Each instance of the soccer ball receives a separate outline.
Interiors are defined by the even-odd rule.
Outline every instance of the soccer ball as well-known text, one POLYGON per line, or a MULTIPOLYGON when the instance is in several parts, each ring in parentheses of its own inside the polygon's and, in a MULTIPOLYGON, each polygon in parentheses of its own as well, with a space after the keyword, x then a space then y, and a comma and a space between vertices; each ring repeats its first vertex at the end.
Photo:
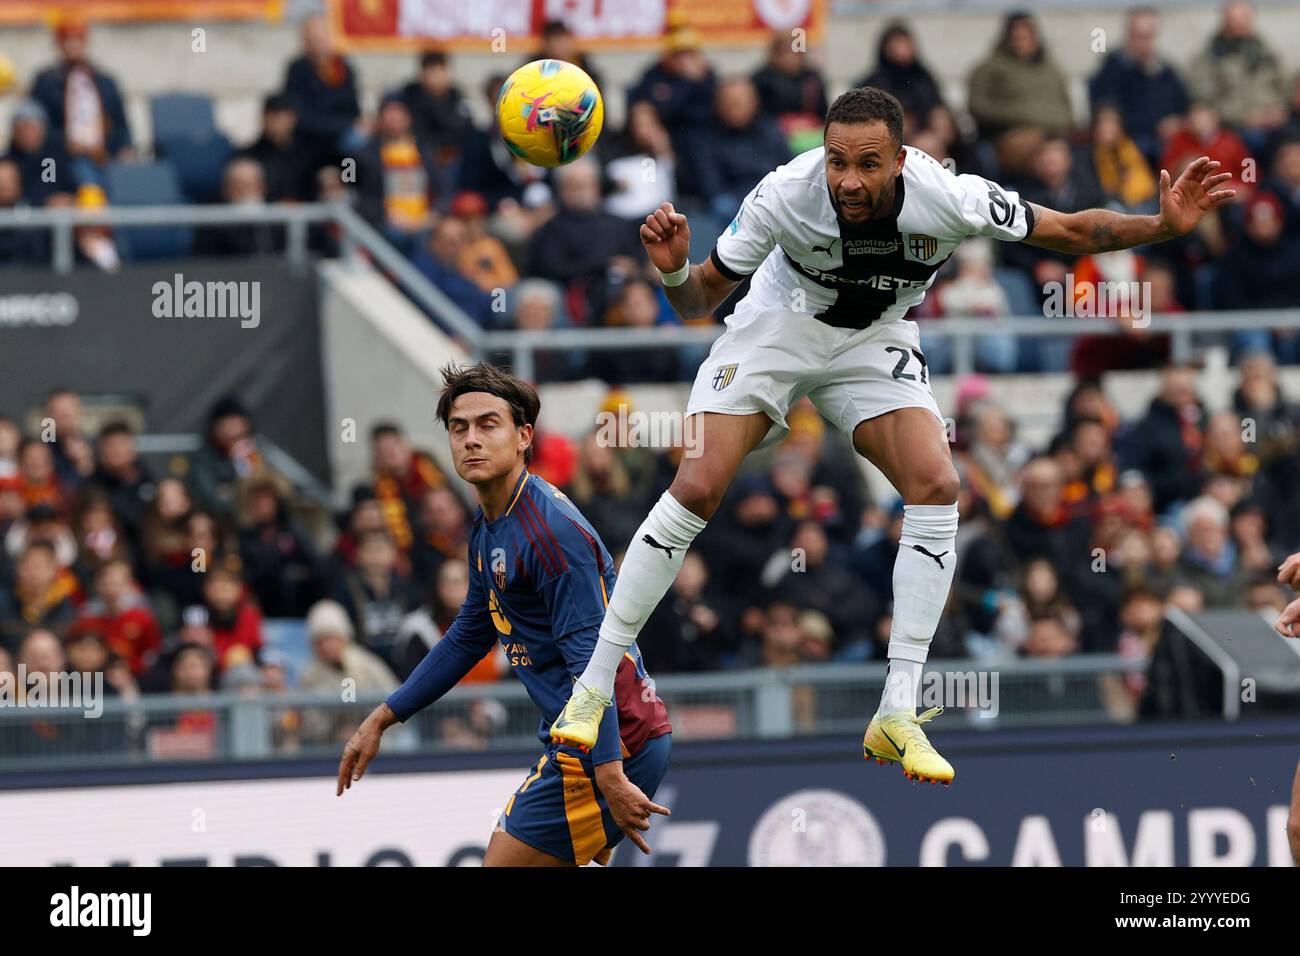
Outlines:
POLYGON ((572 64, 557 59, 541 59, 525 64, 514 71, 500 90, 496 107, 501 136, 512 153, 537 166, 554 167, 573 162, 589 150, 600 134, 603 123, 603 102, 597 86, 583 70, 572 64))

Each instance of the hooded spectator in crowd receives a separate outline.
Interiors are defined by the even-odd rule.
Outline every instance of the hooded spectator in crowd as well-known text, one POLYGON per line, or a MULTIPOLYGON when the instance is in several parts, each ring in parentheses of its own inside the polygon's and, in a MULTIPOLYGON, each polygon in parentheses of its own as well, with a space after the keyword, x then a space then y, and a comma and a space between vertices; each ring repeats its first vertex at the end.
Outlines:
MULTIPOLYGON (((1293 308, 1300 300, 1300 277, 1296 274, 1300 261, 1300 236, 1287 236, 1284 232, 1284 214, 1281 204, 1273 193, 1261 190, 1247 204, 1243 234, 1216 269, 1215 295, 1217 308, 1243 311, 1293 308)), ((1234 334, 1233 341, 1238 349, 1273 348, 1272 331, 1264 329, 1234 334)), ((1296 334, 1293 330, 1280 336, 1278 342, 1286 361, 1294 362, 1300 355, 1296 334)))
POLYGON ((933 110, 944 102, 937 83, 930 71, 920 60, 915 39, 907 25, 901 22, 887 24, 880 36, 877 49, 877 63, 876 68, 855 82, 856 87, 876 87, 884 90, 897 98, 903 106, 906 123, 914 130, 923 126, 933 110))
POLYGON ((1007 15, 1001 36, 994 51, 970 75, 968 107, 979 127, 981 138, 996 140, 1009 131, 1023 127, 1043 130, 1050 134, 1063 134, 1073 127, 1073 116, 1066 77, 1045 49, 1038 27, 1031 15, 1024 12, 1014 12, 1007 15))
POLYGON ((358 695, 375 696, 386 695, 397 687, 398 681, 386 663, 377 655, 355 643, 353 625, 346 611, 335 601, 323 600, 312 606, 306 616, 306 629, 312 645, 312 658, 301 675, 299 685, 304 690, 340 694, 344 679, 354 681, 353 688, 358 695))

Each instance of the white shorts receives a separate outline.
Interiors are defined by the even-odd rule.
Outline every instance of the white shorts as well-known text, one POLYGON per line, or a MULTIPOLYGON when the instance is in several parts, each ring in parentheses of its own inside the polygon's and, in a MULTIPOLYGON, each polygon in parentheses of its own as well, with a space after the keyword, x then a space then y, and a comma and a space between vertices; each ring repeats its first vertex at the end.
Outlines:
POLYGON ((743 300, 695 376, 686 415, 707 411, 731 414, 766 413, 774 423, 758 448, 776 444, 790 432, 785 418, 791 406, 807 395, 824 418, 850 437, 860 422, 903 407, 927 408, 943 423, 921 356, 919 333, 916 323, 904 320, 883 321, 861 330, 836 328, 819 321, 810 314, 782 309, 746 309, 743 300))

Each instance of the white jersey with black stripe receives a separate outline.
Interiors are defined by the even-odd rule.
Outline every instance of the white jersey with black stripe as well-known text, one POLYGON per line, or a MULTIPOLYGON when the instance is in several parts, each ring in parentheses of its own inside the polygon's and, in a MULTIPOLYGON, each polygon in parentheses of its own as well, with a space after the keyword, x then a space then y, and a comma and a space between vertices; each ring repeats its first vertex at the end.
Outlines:
POLYGON ((908 309, 922 301, 938 269, 963 239, 978 235, 1008 241, 1023 240, 1032 229, 1032 212, 1017 194, 977 175, 955 175, 925 152, 908 146, 901 174, 896 179, 895 200, 891 215, 858 225, 840 221, 833 206, 825 173, 823 146, 804 153, 769 174, 747 195, 734 219, 719 238, 710 256, 718 270, 731 279, 754 276, 745 302, 749 308, 783 308, 813 314, 830 325, 861 329, 876 322, 904 319, 908 309))

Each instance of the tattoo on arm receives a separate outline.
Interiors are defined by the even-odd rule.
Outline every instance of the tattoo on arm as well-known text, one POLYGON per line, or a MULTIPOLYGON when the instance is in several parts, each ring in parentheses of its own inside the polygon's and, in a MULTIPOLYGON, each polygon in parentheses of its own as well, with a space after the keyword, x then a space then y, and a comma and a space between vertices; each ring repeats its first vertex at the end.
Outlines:
POLYGON ((1103 222, 1098 222, 1093 225, 1091 239, 1094 249, 1099 252, 1112 251, 1123 247, 1124 243, 1117 238, 1111 225, 1103 222))

